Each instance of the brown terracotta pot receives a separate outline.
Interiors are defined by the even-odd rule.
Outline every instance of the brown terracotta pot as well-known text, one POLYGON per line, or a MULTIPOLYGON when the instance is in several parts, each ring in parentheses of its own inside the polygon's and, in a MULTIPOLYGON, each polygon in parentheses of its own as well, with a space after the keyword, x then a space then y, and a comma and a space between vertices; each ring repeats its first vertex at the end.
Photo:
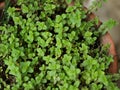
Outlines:
POLYGON ((110 44, 109 53, 109 55, 112 55, 114 60, 110 65, 109 69, 109 73, 112 73, 113 74, 118 72, 118 60, 117 53, 116 52, 114 43, 110 34, 109 33, 108 31, 106 34, 101 37, 101 43, 105 45, 106 44, 110 44))
POLYGON ((5 5, 5 2, 0 2, 0 9, 3 9, 5 5))
MULTIPOLYGON (((4 9, 5 5, 5 2, 0 2, 0 10, 4 9)), ((14 1, 10 0, 12 1, 10 3, 14 4, 16 2, 13 0, 14 1)), ((20 8, 16 8, 17 11, 22 10, 20 8)))
MULTIPOLYGON (((118 60, 117 53, 116 52, 114 43, 112 38, 109 32, 108 31, 105 35, 101 36, 100 40, 101 44, 105 45, 106 44, 110 44, 109 53, 108 54, 113 56, 113 61, 110 65, 109 70, 108 68, 108 73, 109 73, 113 74, 118 72, 118 60)), ((96 17, 94 13, 90 13, 89 15, 88 13, 87 20, 91 20, 95 18, 96 17)), ((69 6, 73 6, 74 5, 74 1, 71 1, 73 2, 69 4, 69 6)), ((100 20, 97 26, 98 26, 98 29, 99 27, 102 23, 100 20)), ((86 10, 87 10, 86 6, 85 9, 86 10)))
MULTIPOLYGON (((110 46, 109 51, 109 55, 112 55, 114 60, 113 61, 110 65, 109 69, 108 70, 109 73, 113 74, 118 72, 118 59, 117 54, 115 48, 114 42, 109 32, 108 31, 105 35, 101 36, 100 40, 101 42, 101 44, 106 45, 104 44, 109 44, 110 46)), ((92 12, 90 15, 89 13, 88 19, 91 20, 95 18, 96 17, 92 12)), ((99 27, 102 23, 100 20, 97 26, 99 27)))

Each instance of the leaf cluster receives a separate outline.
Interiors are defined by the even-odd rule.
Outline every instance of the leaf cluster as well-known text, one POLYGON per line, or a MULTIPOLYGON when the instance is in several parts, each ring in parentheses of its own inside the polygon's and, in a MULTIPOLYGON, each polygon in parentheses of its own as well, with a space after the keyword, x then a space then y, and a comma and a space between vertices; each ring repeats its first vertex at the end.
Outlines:
POLYGON ((84 9, 84 6, 82 5, 82 1, 78 0, 75 1, 74 6, 67 6, 72 0, 67 0, 67 2, 64 0, 17 0, 17 6, 8 8, 7 12, 10 17, 8 23, 0 26, 0 32, 1 30, 0 39, 0 63, 3 63, 0 67, 0 73, 4 78, 0 78, 0 88, 7 90, 97 90, 113 88, 115 90, 114 88, 118 89, 117 88, 112 81, 105 71, 109 66, 110 62, 114 59, 106 53, 108 53, 106 47, 100 45, 99 39, 106 27, 110 27, 114 24, 104 24, 100 27, 101 29, 95 28, 98 20, 96 19, 89 21, 87 19, 87 13, 84 9), (18 12, 15 7, 19 7, 20 9, 18 12))

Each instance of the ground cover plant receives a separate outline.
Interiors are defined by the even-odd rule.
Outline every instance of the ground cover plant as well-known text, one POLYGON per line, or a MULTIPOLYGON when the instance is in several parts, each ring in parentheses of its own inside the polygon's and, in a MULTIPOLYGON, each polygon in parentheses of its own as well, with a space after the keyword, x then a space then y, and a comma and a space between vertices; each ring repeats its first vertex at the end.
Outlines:
POLYGON ((6 90, 101 90, 105 89, 110 90, 119 90, 115 84, 112 80, 112 76, 108 73, 107 74, 107 70, 110 64, 113 60, 112 56, 108 55, 108 50, 109 46, 101 46, 99 38, 100 40, 101 35, 105 34, 107 30, 111 28, 116 23, 112 20, 108 20, 110 21, 103 23, 99 28, 98 23, 98 17, 92 20, 88 20, 88 16, 90 12, 89 10, 85 10, 82 0, 74 0, 74 6, 69 6, 71 0, 17 0, 16 5, 9 7, 6 12, 7 14, 7 21, 1 24, 0 29, 1 32, 0 37, 0 88, 6 90))

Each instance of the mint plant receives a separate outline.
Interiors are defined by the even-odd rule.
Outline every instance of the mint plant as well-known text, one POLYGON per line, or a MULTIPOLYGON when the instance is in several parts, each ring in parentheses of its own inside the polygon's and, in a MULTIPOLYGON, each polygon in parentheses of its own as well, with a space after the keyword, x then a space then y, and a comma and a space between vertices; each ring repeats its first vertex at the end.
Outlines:
POLYGON ((8 22, 1 25, 0 28, 1 33, 0 36, 0 88, 7 90, 100 90, 104 89, 111 90, 119 90, 115 84, 112 80, 112 78, 110 74, 105 71, 109 68, 109 65, 113 60, 112 56, 108 55, 108 49, 106 46, 102 46, 99 39, 106 31, 108 29, 112 27, 116 23, 112 20, 104 23, 99 27, 95 27, 98 23, 98 19, 96 18, 92 20, 87 20, 88 13, 84 8, 82 0, 74 0, 74 6, 69 6, 72 0, 31 0, 17 0, 16 6, 10 7, 6 10, 9 17, 8 22), (17 7, 21 10, 16 10, 17 7))

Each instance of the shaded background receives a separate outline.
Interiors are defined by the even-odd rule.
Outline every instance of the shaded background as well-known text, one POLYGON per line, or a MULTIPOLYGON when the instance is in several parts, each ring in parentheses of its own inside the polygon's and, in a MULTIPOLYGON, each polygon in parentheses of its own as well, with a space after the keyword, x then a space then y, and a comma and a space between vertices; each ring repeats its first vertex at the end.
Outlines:
MULTIPOLYGON (((112 18, 118 22, 119 24, 111 30, 109 31, 114 41, 116 47, 117 55, 118 53, 118 58, 119 64, 118 62, 119 70, 120 72, 120 0, 107 0, 107 2, 103 3, 102 9, 101 7, 96 14, 98 17, 99 15, 99 17, 101 21, 105 21, 111 18, 112 18)), ((119 79, 117 83, 118 85, 120 88, 120 81, 119 79)))
POLYGON ((99 15, 99 17, 101 21, 105 21, 111 18, 112 18, 118 22, 119 24, 111 30, 109 31, 115 43, 116 49, 119 59, 120 61, 120 0, 107 0, 107 2, 103 3, 102 9, 101 7, 96 14, 98 17, 99 15))

